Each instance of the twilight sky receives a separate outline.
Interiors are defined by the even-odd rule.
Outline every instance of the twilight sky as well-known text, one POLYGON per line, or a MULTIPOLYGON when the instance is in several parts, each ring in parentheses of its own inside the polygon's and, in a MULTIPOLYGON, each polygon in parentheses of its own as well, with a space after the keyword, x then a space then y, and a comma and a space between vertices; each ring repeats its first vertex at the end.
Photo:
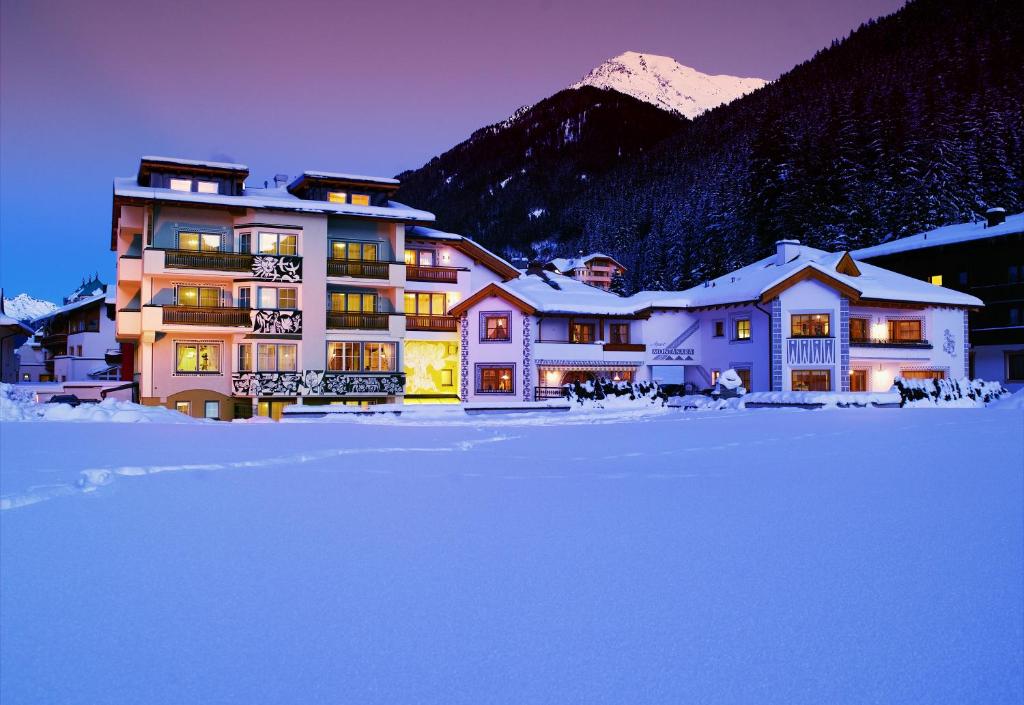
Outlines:
POLYGON ((898 10, 901 0, 632 0, 628 2, 533 0, 515 2, 392 0, 388 2, 164 0, 0 0, 0 284, 8 297, 23 291, 55 301, 76 286, 82 275, 97 270, 108 284, 115 274, 109 246, 112 176, 134 174, 141 154, 227 159, 249 164, 254 184, 276 174, 315 169, 389 175, 418 166, 487 125, 572 83, 604 60, 627 50, 667 55, 700 71, 773 79, 869 18, 898 10))

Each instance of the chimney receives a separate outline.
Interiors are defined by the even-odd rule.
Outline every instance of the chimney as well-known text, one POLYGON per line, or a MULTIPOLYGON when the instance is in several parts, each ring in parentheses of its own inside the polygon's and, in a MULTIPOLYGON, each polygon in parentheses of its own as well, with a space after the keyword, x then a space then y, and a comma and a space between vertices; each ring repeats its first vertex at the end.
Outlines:
POLYGON ((280 188, 288 182, 288 176, 285 174, 275 174, 273 178, 275 185, 275 187, 280 188))
POLYGON ((987 223, 985 227, 994 227, 1004 222, 1005 222, 1006 214, 1005 208, 997 207, 987 209, 985 215, 987 223))
POLYGON ((781 266, 795 259, 799 254, 800 241, 796 240, 781 240, 776 242, 777 251, 776 256, 776 265, 781 266))

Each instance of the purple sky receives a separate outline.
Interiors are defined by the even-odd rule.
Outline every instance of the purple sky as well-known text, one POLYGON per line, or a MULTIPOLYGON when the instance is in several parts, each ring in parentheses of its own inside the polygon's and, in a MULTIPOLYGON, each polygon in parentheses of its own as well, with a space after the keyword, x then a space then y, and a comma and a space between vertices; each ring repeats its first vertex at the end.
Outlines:
POLYGON ((701 71, 772 79, 869 18, 898 10, 899 0, 779 0, 703 0, 563 2, 540 0, 497 3, 393 0, 389 2, 218 2, 207 0, 83 2, 79 0, 0 0, 0 283, 8 296, 22 291, 53 300, 72 289, 87 270, 114 276, 109 243, 111 177, 133 174, 140 154, 231 159, 250 165, 254 183, 274 174, 316 169, 389 175, 417 166, 487 125, 572 83, 603 60, 627 50, 668 55, 701 71))

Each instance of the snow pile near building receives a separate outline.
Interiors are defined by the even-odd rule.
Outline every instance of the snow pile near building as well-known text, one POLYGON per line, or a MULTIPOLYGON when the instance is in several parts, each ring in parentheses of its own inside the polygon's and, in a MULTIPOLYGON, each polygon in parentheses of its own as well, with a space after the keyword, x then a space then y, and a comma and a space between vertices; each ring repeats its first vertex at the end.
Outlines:
POLYGON ((575 406, 598 409, 605 408, 636 408, 640 406, 665 406, 668 396, 655 384, 622 382, 600 380, 596 382, 575 383, 567 388, 567 400, 575 406))
POLYGON ((897 392, 891 390, 882 393, 844 392, 803 392, 799 391, 779 392, 762 392, 746 393, 741 396, 730 398, 716 398, 703 395, 687 395, 670 399, 669 406, 686 410, 752 409, 766 407, 790 407, 814 409, 823 408, 869 408, 881 406, 899 406, 901 398, 897 392))
POLYGON ((144 423, 196 423, 200 421, 163 407, 146 406, 110 398, 97 403, 83 403, 76 407, 66 404, 41 404, 36 402, 31 392, 9 384, 0 384, 0 421, 6 422, 53 421, 83 422, 144 423))
POLYGON ((955 407, 982 407, 1008 393, 998 382, 990 382, 978 379, 907 379, 897 376, 894 381, 894 389, 899 392, 904 407, 932 407, 936 406, 955 407))
POLYGON ((1015 411, 1024 410, 1024 388, 1012 394, 1005 394, 995 401, 991 402, 987 407, 991 409, 1006 410, 1013 410, 1015 411))

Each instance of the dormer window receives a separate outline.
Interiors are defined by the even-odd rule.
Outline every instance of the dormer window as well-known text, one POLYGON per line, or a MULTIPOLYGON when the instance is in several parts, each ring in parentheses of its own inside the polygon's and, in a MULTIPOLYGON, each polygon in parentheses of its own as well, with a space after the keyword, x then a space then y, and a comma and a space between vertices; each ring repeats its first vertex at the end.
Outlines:
POLYGON ((370 206, 370 199, 369 195, 363 194, 351 194, 351 202, 353 205, 370 206))
POLYGON ((196 188, 197 192, 207 194, 215 194, 219 193, 218 184, 215 182, 198 180, 200 181, 196 181, 196 188))
POLYGON ((171 178, 169 182, 169 188, 172 190, 186 192, 191 192, 192 188, 192 181, 189 179, 171 178))
POLYGON ((342 203, 342 204, 347 202, 347 193, 339 191, 332 191, 328 193, 328 201, 332 203, 342 203))

